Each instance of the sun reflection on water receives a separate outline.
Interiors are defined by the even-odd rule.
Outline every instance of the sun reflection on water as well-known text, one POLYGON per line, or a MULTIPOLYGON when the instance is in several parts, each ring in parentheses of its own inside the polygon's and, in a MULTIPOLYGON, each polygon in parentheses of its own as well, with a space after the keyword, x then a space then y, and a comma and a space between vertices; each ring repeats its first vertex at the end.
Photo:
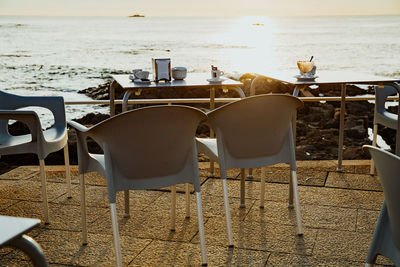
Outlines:
POLYGON ((226 48, 223 52, 223 56, 229 64, 229 68, 240 73, 249 72, 264 72, 273 69, 276 65, 275 36, 275 29, 273 21, 267 17, 242 17, 237 19, 232 25, 230 29, 225 32, 222 36, 219 36, 219 42, 226 48))

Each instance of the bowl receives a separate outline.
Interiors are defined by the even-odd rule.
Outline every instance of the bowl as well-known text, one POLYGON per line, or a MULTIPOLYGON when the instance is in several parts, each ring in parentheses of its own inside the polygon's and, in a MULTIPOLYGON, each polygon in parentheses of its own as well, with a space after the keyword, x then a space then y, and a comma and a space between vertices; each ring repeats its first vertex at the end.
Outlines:
POLYGON ((139 79, 148 79, 150 72, 148 71, 138 71, 134 73, 134 76, 139 79))
POLYGON ((172 77, 176 80, 182 80, 186 78, 187 74, 187 69, 184 67, 175 67, 173 68, 172 69, 172 77))
POLYGON ((314 61, 297 61, 297 65, 301 73, 306 73, 310 72, 313 68, 314 64, 314 61))

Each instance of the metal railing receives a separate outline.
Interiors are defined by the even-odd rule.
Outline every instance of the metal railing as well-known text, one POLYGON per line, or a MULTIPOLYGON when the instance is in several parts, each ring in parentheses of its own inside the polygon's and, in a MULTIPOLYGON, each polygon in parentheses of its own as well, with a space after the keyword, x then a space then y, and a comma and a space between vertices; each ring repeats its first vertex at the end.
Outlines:
MULTIPOLYGON (((171 99, 132 99, 128 100, 128 104, 188 104, 209 103, 211 98, 173 98, 171 99)), ((109 100, 88 100, 84 101, 65 101, 65 105, 85 105, 89 104, 94 105, 109 105, 109 100)), ((299 97, 302 101, 307 102, 318 102, 325 101, 329 102, 334 101, 341 101, 341 97, 335 97, 299 97)), ((346 96, 345 101, 371 101, 375 100, 375 96, 346 96)), ((235 101, 242 99, 240 98, 215 98, 215 103, 227 103, 235 101)), ((399 96, 389 96, 387 100, 399 100, 399 96)), ((115 100, 115 104, 122 104, 122 100, 115 100)))

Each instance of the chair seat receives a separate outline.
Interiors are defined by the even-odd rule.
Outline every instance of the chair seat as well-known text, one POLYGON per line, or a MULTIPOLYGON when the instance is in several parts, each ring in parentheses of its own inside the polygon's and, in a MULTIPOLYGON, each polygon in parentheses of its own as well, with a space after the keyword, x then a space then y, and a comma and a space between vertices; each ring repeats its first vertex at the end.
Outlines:
POLYGON ((210 157, 211 160, 218 161, 218 153, 217 142, 215 138, 196 138, 196 140, 198 152, 203 153, 210 157))
MULTIPOLYGON (((34 154, 37 150, 37 143, 32 141, 32 134, 26 134, 24 135, 16 135, 18 136, 8 135, 3 136, 0 140, 0 154, 4 155, 8 154, 12 154, 29 153, 29 151, 34 154)), ((62 149, 67 143, 67 134, 66 130, 60 130, 56 128, 51 128, 51 129, 43 131, 43 135, 47 145, 44 150, 48 150, 46 154, 62 149)))

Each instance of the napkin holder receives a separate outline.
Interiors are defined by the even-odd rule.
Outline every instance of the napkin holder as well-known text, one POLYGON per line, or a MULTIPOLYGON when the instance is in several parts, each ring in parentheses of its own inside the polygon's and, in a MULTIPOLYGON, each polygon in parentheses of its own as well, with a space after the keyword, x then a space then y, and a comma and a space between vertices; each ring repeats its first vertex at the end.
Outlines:
POLYGON ((168 82, 172 81, 171 80, 171 62, 170 58, 166 58, 158 59, 153 58, 152 61, 152 68, 155 82, 163 81, 168 82))

